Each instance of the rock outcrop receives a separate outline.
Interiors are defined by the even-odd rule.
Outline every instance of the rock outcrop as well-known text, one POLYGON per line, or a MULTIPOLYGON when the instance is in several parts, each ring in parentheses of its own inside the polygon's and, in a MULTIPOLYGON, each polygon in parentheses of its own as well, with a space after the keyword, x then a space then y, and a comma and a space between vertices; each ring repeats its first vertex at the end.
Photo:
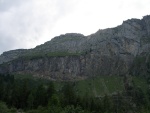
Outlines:
POLYGON ((0 56, 0 73, 31 73, 36 76, 46 77, 53 79, 70 79, 74 78, 101 75, 124 75, 132 73, 131 69, 135 69, 135 58, 143 56, 148 59, 150 51, 150 16, 146 16, 141 19, 131 19, 123 22, 123 24, 114 28, 105 29, 103 30, 99 30, 95 33, 88 36, 85 36, 81 34, 71 33, 63 35, 58 36, 49 41, 44 44, 38 46, 33 49, 25 50, 16 50, 5 52, 0 56))

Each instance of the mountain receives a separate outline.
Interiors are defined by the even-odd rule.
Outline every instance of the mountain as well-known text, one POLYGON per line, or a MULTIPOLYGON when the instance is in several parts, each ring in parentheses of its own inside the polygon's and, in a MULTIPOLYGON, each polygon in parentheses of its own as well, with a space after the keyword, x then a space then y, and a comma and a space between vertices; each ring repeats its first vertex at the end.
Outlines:
POLYGON ((148 15, 141 19, 130 19, 125 21, 120 25, 114 28, 110 28, 102 30, 99 30, 95 33, 88 36, 85 36, 81 34, 73 33, 69 33, 55 37, 51 40, 47 42, 32 49, 27 50, 25 49, 14 50, 3 53, 0 57, 0 73, 28 73, 33 75, 47 78, 52 79, 61 79, 66 80, 74 79, 83 79, 90 76, 105 75, 118 75, 123 76, 128 74, 145 76, 150 73, 150 55, 149 57, 150 49, 150 16, 148 15))

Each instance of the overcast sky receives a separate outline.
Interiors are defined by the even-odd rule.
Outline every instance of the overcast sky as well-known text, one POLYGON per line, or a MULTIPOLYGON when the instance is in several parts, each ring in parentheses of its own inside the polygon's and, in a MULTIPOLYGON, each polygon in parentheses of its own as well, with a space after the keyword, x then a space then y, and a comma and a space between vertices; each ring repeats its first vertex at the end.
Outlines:
POLYGON ((125 20, 133 18, 137 18, 141 19, 145 15, 150 15, 150 0, 0 0, 0 54, 5 51, 22 48, 32 48, 47 41, 52 40, 50 39, 61 34, 70 33, 80 33, 86 35, 88 35, 95 32, 99 29, 103 29, 107 28, 114 27, 121 24, 125 20))

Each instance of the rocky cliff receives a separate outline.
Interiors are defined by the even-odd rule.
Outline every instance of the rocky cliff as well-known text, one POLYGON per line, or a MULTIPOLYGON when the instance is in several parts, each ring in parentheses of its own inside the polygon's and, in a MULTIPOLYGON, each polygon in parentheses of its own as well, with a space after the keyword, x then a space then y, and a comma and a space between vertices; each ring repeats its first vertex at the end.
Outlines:
POLYGON ((0 73, 30 73, 36 76, 46 77, 53 79, 62 79, 83 78, 88 76, 105 75, 116 75, 137 74, 141 73, 135 73, 138 68, 142 69, 141 65, 137 67, 137 59, 142 58, 147 60, 141 61, 143 65, 147 66, 143 68, 147 73, 148 68, 146 63, 149 61, 150 45, 150 16, 144 16, 143 19, 131 19, 123 22, 122 25, 112 28, 101 30, 99 30, 95 33, 88 36, 85 36, 81 34, 71 33, 63 35, 58 36, 47 42, 32 49, 26 50, 16 50, 5 52, 0 56, 0 73))

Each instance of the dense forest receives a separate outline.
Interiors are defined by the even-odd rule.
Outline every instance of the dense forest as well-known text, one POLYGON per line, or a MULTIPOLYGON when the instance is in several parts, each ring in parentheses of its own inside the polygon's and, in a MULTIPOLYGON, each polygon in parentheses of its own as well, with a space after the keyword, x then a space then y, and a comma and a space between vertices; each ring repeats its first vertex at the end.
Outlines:
MULTIPOLYGON (((123 80, 124 85, 124 89, 123 91, 119 91, 113 94, 106 94, 103 96, 96 97, 86 94, 82 96, 76 93, 75 86, 75 82, 66 82, 60 87, 62 88, 57 89, 54 83, 54 81, 37 79, 17 79, 12 75, 8 74, 4 75, 0 74, 0 113, 15 113, 19 112, 28 113, 129 113, 127 112, 136 113, 149 113, 150 111, 150 90, 148 87, 145 92, 139 87, 136 86, 132 80, 131 77, 124 77, 123 80)), ((147 83, 150 84, 150 79, 147 78, 147 83)))

